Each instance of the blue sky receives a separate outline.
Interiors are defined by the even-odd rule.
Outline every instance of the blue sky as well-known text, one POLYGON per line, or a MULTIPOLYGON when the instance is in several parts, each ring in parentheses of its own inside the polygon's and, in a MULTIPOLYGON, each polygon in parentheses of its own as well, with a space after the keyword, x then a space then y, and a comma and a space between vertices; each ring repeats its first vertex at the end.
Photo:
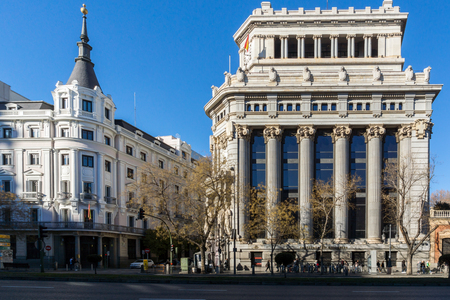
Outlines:
MULTIPOLYGON (((232 59, 231 69, 234 74, 238 66, 238 50, 232 36, 254 9, 260 7, 261 0, 197 1, 113 1, 85 1, 88 9, 88 33, 93 50, 91 54, 97 76, 104 93, 111 94, 117 108, 116 116, 134 124, 133 92, 137 97, 137 126, 153 135, 179 135, 201 154, 208 154, 211 123, 202 108, 211 97, 211 85, 218 86, 223 83, 223 72, 228 70, 228 54, 232 59)), ((0 23, 2 42, 0 49, 0 80, 10 85, 13 90, 33 100, 42 100, 52 103, 51 92, 58 80, 66 83, 73 68, 81 29, 82 16, 79 9, 84 2, 70 0, 48 1, 22 1, 0 1, 0 23)), ((449 20, 447 16, 450 6, 449 1, 394 0, 394 6, 400 6, 402 12, 410 12, 403 41, 402 55, 406 58, 405 66, 412 65, 417 72, 431 65, 431 83, 444 84, 444 88, 433 105, 434 110, 432 120, 435 124, 431 144, 431 152, 437 159, 436 180, 431 189, 450 189, 450 177, 446 170, 450 170, 450 163, 447 157, 450 146, 448 133, 450 107, 447 86, 449 79, 449 20)), ((271 1, 274 9, 279 10, 283 7, 313 9, 317 7, 326 8, 326 0, 316 1, 285 1, 271 1)), ((359 9, 369 6, 376 8, 382 5, 382 0, 329 0, 329 7, 346 8, 352 6, 359 9)))

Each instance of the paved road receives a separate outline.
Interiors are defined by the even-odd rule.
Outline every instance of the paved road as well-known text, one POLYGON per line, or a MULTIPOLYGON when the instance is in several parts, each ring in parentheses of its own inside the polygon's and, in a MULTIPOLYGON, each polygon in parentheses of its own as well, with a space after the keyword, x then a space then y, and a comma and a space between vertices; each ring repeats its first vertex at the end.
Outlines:
POLYGON ((73 299, 94 300, 105 299, 163 300, 203 299, 226 300, 245 300, 256 299, 260 300, 271 299, 303 299, 331 299, 336 300, 361 299, 404 300, 418 299, 449 300, 450 287, 380 287, 302 286, 220 285, 168 284, 130 284, 74 282, 50 282, 3 280, 0 283, 0 299, 4 300, 31 299, 44 299, 48 300, 73 299))

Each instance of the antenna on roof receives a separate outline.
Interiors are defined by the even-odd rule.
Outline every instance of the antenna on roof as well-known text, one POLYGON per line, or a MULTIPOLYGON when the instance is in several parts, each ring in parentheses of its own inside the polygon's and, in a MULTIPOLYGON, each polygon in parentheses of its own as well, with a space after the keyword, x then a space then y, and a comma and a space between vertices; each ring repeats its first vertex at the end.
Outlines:
POLYGON ((328 0, 327 0, 327 4, 326 8, 328 11, 328 0))
POLYGON ((134 91, 134 125, 136 128, 136 94, 134 91))

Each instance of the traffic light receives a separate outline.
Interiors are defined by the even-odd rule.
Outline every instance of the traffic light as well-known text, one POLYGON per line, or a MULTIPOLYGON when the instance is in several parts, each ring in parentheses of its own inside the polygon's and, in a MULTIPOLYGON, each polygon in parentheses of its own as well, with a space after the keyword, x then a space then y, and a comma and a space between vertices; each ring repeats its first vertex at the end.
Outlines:
POLYGON ((45 230, 48 228, 41 225, 39 225, 38 237, 41 241, 42 240, 47 237, 49 236, 45 234, 48 232, 45 230))
POLYGON ((142 207, 141 209, 140 207, 138 215, 138 219, 144 219, 144 212, 145 212, 142 207))
POLYGON ((175 251, 174 250, 174 245, 172 243, 171 248, 171 252, 175 251))

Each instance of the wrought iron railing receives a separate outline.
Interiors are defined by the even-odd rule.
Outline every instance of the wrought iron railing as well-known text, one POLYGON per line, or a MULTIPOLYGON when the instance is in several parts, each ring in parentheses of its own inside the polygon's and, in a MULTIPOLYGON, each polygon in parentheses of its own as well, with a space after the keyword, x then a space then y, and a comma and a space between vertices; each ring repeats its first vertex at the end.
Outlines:
POLYGON ((25 192, 21 194, 21 198, 24 200, 42 200, 44 194, 43 194, 39 192, 25 192))
POLYGON ((61 193, 57 193, 58 200, 67 200, 71 198, 72 196, 72 194, 68 192, 59 192, 61 193))
POLYGON ((98 198, 96 194, 88 193, 81 193, 80 195, 80 199, 83 201, 97 201, 98 198))
POLYGON ((18 230, 37 230, 39 225, 47 227, 47 230, 86 230, 108 232, 127 233, 144 234, 146 229, 142 228, 138 228, 118 225, 87 222, 0 222, 0 229, 5 230, 11 229, 18 230))

